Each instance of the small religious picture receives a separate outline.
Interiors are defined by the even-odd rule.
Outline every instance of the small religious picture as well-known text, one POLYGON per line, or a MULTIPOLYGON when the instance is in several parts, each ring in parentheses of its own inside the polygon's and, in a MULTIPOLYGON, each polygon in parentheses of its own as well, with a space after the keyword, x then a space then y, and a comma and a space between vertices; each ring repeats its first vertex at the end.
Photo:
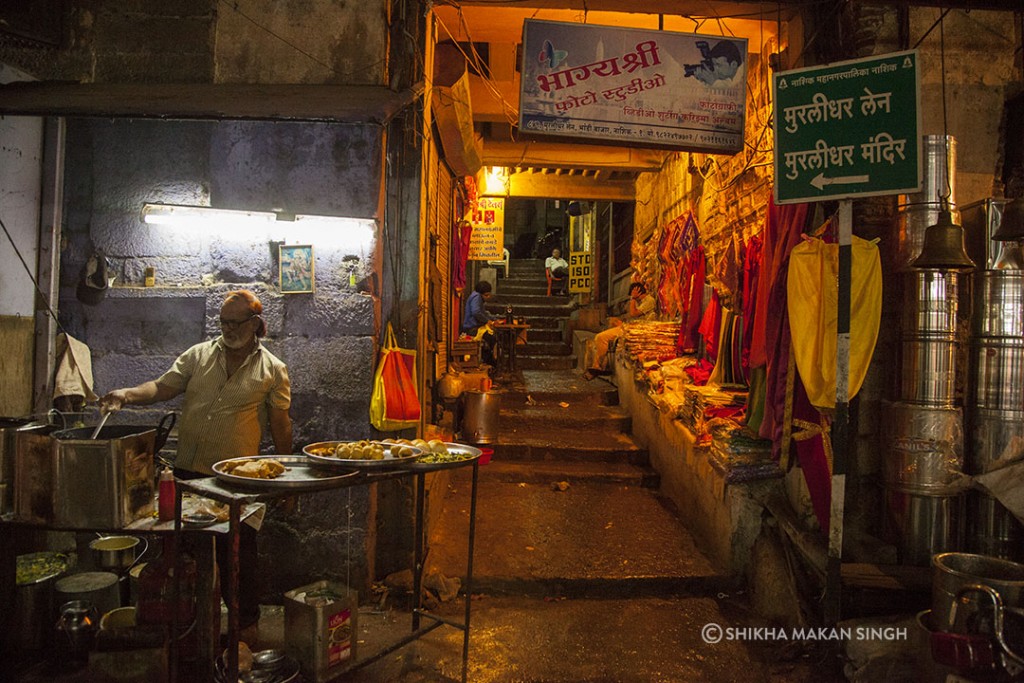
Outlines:
POLYGON ((309 245, 279 245, 279 265, 280 269, 279 284, 281 293, 310 293, 314 291, 314 270, 313 247, 309 245))

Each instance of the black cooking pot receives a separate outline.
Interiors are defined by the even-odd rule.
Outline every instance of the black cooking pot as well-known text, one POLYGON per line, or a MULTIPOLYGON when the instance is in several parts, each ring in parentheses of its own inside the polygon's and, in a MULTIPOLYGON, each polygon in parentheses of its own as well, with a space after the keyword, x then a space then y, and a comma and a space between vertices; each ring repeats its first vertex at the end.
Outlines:
MULTIPOLYGON (((100 440, 119 439, 155 429, 150 425, 104 425, 95 439, 100 440)), ((154 446, 154 455, 160 451, 165 444, 176 422, 177 413, 170 412, 165 414, 155 428, 156 432, 154 446)), ((60 440, 90 440, 95 427, 78 428, 62 430, 52 434, 53 438, 60 440)))

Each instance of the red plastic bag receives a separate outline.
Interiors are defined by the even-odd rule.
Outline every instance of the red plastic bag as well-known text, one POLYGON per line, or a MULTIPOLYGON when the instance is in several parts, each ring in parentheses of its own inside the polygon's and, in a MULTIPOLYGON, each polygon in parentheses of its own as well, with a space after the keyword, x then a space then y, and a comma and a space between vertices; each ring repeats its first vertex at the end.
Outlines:
POLYGON ((370 422, 378 431, 394 431, 418 426, 421 412, 420 402, 418 398, 415 365, 416 350, 398 348, 391 324, 388 322, 384 345, 381 350, 380 361, 376 372, 370 407, 370 422))

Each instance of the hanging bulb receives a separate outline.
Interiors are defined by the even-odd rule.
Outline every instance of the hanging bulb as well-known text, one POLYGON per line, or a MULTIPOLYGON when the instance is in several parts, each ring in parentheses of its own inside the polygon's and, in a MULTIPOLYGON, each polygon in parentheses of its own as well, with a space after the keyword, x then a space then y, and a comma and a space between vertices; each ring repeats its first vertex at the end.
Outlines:
POLYGON ((926 228, 921 254, 910 264, 913 268, 924 269, 971 270, 976 265, 966 252, 965 243, 965 235, 963 227, 953 222, 948 206, 945 206, 940 213, 936 223, 926 228))

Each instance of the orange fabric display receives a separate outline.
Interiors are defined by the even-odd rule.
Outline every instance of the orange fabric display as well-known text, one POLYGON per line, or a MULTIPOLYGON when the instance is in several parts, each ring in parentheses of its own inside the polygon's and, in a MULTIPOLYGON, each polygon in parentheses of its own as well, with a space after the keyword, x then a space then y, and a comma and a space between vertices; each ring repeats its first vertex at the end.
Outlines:
MULTIPOLYGON (((838 244, 826 244, 821 239, 808 239, 792 248, 788 272, 787 303, 793 351, 799 373, 812 405, 821 410, 835 407, 838 294, 838 244)), ((879 252, 876 243, 852 236, 849 398, 855 396, 864 381, 879 332, 882 295, 882 278, 879 252)))
POLYGON ((418 399, 415 367, 416 351, 399 348, 396 341, 391 324, 388 322, 384 345, 381 350, 379 364, 376 372, 370 407, 370 422, 379 431, 394 431, 419 426, 421 407, 418 399))

